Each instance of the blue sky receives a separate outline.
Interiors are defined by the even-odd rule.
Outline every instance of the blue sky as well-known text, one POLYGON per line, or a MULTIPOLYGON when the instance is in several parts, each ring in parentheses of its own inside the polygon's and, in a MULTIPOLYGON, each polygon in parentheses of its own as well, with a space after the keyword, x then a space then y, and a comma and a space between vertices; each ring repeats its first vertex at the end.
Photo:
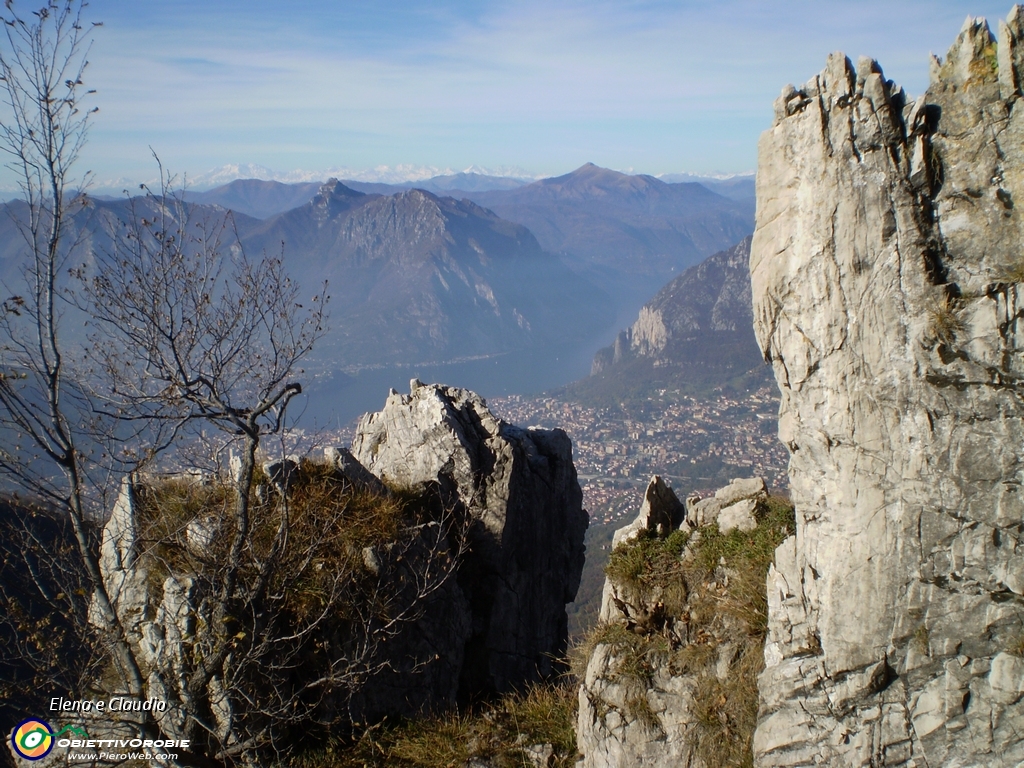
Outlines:
POLYGON ((195 177, 221 164, 256 163, 278 170, 420 165, 442 168, 517 167, 534 174, 562 174, 586 162, 637 172, 739 172, 755 169, 757 136, 771 123, 771 102, 785 83, 801 83, 821 69, 830 50, 878 58, 887 75, 917 95, 927 86, 928 52, 944 54, 968 14, 986 16, 992 25, 1009 11, 1010 3, 927 0, 827 0, 763 3, 740 0, 658 2, 460 1, 405 2, 281 0, 92 0, 86 17, 105 22, 96 36, 87 80, 100 107, 81 163, 101 182, 114 178, 147 179, 155 175, 148 147, 153 146, 169 169, 195 177))

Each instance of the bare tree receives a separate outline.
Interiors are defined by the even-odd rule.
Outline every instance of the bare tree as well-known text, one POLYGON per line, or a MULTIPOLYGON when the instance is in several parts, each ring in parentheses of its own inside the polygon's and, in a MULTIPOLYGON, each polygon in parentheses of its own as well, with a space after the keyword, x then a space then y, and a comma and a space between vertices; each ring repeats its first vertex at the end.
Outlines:
MULTIPOLYGON (((175 192, 158 159, 160 190, 128 200, 128 215, 111 234, 112 252, 99 255, 86 291, 89 312, 99 333, 94 336, 93 359, 100 364, 112 417, 159 425, 172 425, 172 431, 199 421, 239 437, 243 448, 237 488, 251 486, 255 454, 265 436, 282 432, 287 405, 301 390, 298 365, 325 331, 326 284, 304 305, 298 301, 298 287, 287 277, 281 257, 249 258, 242 247, 230 214, 210 216, 207 210, 185 203, 183 190, 175 192)), ((149 439, 148 453, 155 453, 171 438, 163 436, 149 439)), ((240 490, 237 500, 243 537, 247 504, 240 490)))
POLYGON ((77 191, 85 186, 85 179, 72 174, 88 133, 90 110, 83 104, 90 93, 83 84, 92 29, 84 26, 81 0, 53 0, 28 15, 20 14, 9 0, 0 16, 5 28, 0 49, 0 91, 3 95, 3 111, 0 120, 0 150, 9 158, 6 167, 17 177, 23 201, 6 207, 24 239, 27 258, 21 286, 5 286, 0 316, 0 469, 31 496, 63 512, 70 522, 101 642, 112 656, 126 691, 136 695, 143 691, 143 675, 105 590, 86 514, 87 462, 86 438, 78 428, 85 405, 73 383, 62 335, 62 270, 79 244, 69 236, 68 219, 84 203, 77 191))
MULTIPOLYGON (((327 285, 305 306, 297 301, 298 289, 285 274, 281 258, 250 259, 242 250, 230 216, 194 216, 196 209, 172 190, 173 179, 160 167, 160 189, 130 200, 128 217, 117 224, 111 252, 100 256, 86 290, 87 304, 97 330, 91 357, 101 368, 107 414, 119 420, 144 424, 149 431, 135 431, 136 437, 148 436, 148 444, 136 446, 134 459, 145 463, 191 425, 212 425, 233 437, 240 448, 240 462, 233 472, 233 502, 226 512, 231 521, 230 544, 219 572, 210 625, 223 629, 192 673, 183 701, 194 722, 216 732, 203 708, 212 681, 223 679, 225 662, 235 646, 227 630, 238 607, 240 580, 251 547, 253 486, 257 452, 265 436, 282 432, 288 403, 301 392, 297 366, 323 332, 327 285)), ((287 528, 282 525, 265 557, 255 591, 261 595, 285 540, 287 528)))
MULTIPOLYGON (((395 642, 449 586, 465 545, 465 524, 449 507, 354 489, 337 471, 304 463, 268 478, 256 461, 262 444, 285 427, 288 406, 301 391, 299 365, 324 330, 326 286, 304 303, 278 257, 250 258, 241 247, 230 217, 205 218, 173 191, 162 167, 159 190, 128 200, 128 215, 114 227, 109 253, 83 255, 68 219, 86 202, 72 192, 85 184, 71 173, 88 134, 90 112, 82 106, 89 30, 82 23, 82 0, 54 0, 28 16, 19 15, 8 1, 0 66, 6 109, 0 121, 0 145, 20 179, 25 208, 9 207, 25 238, 27 261, 23 284, 5 291, 0 309, 0 469, 30 494, 65 514, 75 551, 74 566, 34 560, 40 527, 21 526, 28 540, 24 582, 3 581, 4 614, 64 602, 78 619, 70 644, 96 642, 104 657, 61 670, 22 624, 9 624, 17 653, 69 686, 88 685, 99 663, 116 676, 115 688, 139 699, 158 693, 177 706, 173 717, 145 717, 137 724, 149 735, 192 740, 180 762, 200 765, 255 761, 268 751, 285 751, 312 721, 326 726, 353 721, 353 701, 374 677, 396 667, 395 642), (187 456, 193 431, 214 426, 241 455, 226 481, 204 486, 135 478, 125 486, 134 522, 133 559, 122 564, 158 616, 172 662, 144 647, 139 618, 123 611, 124 582, 114 583, 87 514, 90 472, 108 469, 112 461, 137 469, 152 468, 162 451, 177 444, 187 456), (74 306, 88 315, 93 343, 87 356, 91 369, 70 370, 64 307, 74 306), (118 456, 91 452, 101 437, 106 448, 121 443, 118 456), (40 598, 20 603, 23 589, 35 589, 40 598), (188 628, 174 638, 177 618, 188 628)), ((433 657, 413 654, 395 672, 420 671, 433 657)), ((11 505, 14 520, 27 507, 11 505)))
MULTIPOLYGON (((352 727, 354 702, 369 681, 394 666, 393 641, 416 624, 430 603, 450 582, 465 548, 465 524, 451 507, 356 490, 335 467, 281 459, 266 472, 256 461, 267 437, 282 433, 289 404, 301 391, 298 366, 324 331, 326 285, 304 303, 278 257, 250 258, 241 246, 230 216, 209 215, 188 204, 161 167, 161 189, 130 201, 129 214, 112 235, 112 251, 99 257, 86 291, 95 334, 91 353, 107 391, 94 393, 116 419, 150 426, 133 434, 149 439, 137 457, 144 461, 175 439, 185 439, 177 461, 195 447, 194 430, 216 426, 241 456, 228 475, 205 485, 140 478, 132 493, 138 512, 140 570, 166 575, 161 601, 171 594, 177 614, 192 617, 194 630, 178 639, 179 649, 152 664, 162 690, 186 717, 179 733, 217 760, 251 762, 267 750, 285 751, 297 743, 293 732, 316 722, 325 727, 352 727)), ((433 657, 413 655, 403 661, 406 673, 422 669, 433 657)))

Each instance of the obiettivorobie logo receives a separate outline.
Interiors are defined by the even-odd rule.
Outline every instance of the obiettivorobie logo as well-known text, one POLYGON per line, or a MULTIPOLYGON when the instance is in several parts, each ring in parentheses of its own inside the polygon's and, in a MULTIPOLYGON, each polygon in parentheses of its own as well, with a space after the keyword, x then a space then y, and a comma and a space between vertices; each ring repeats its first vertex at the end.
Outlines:
POLYGON ((67 732, 87 738, 88 734, 83 729, 73 725, 67 725, 55 732, 47 722, 36 718, 29 718, 17 726, 12 733, 11 740, 14 751, 21 758, 32 761, 41 759, 50 753, 57 738, 67 732))
POLYGON ((66 757, 72 762, 121 762, 135 759, 144 760, 173 761, 178 759, 178 753, 151 751, 172 748, 189 749, 191 740, 185 739, 101 738, 91 738, 81 726, 66 725, 56 731, 44 720, 37 718, 30 718, 21 722, 11 733, 11 745, 15 754, 23 760, 32 761, 40 760, 50 754, 54 747, 73 750, 80 749, 91 750, 83 753, 69 752, 66 757), (138 752, 120 751, 129 749, 144 751, 138 752), (92 750, 118 750, 109 752, 92 750))

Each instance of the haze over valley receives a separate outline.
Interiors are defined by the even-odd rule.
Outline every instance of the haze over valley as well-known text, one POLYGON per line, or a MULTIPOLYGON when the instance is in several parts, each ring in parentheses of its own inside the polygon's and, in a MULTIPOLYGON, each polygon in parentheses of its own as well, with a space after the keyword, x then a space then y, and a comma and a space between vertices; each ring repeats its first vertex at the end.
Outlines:
MULTIPOLYGON (((382 393, 417 376, 426 380, 457 381, 486 395, 536 394, 587 376, 594 352, 612 341, 619 327, 629 324, 644 303, 674 275, 740 240, 752 230, 753 202, 747 180, 739 176, 730 187, 732 197, 720 195, 698 182, 667 183, 649 176, 631 176, 588 164, 565 176, 528 183, 511 183, 505 178, 467 174, 398 186, 339 181, 287 184, 243 178, 201 193, 189 193, 185 214, 196 228, 222 226, 229 210, 231 232, 249 255, 279 255, 303 293, 311 295, 327 280, 331 297, 329 329, 307 364, 311 377, 301 422, 306 426, 342 425, 377 404, 382 393)), ((117 224, 136 208, 139 216, 157 217, 157 199, 99 197, 74 214, 72 224, 83 243, 75 259, 109 258, 115 249, 117 224)), ((16 226, 25 209, 14 201, 0 224, 0 279, 13 283, 21 266, 16 226)))

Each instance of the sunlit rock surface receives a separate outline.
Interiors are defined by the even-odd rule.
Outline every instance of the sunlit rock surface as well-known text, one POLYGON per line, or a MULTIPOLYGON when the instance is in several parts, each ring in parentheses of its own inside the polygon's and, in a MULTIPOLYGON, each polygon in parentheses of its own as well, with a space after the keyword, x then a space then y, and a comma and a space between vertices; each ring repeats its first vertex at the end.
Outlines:
POLYGON ((460 689, 466 694, 489 690, 504 691, 552 673, 554 660, 563 657, 567 642, 566 604, 575 598, 584 560, 583 538, 588 522, 572 457, 572 444, 563 430, 525 429, 505 423, 490 413, 483 399, 471 391, 439 385, 425 385, 413 380, 410 395, 390 394, 382 411, 362 417, 351 450, 355 458, 385 482, 403 488, 435 483, 470 515, 469 550, 457 577, 472 612, 472 630, 466 642, 460 689))
POLYGON ((1017 766, 1024 760, 1024 659, 1024 567, 1021 445, 1024 440, 1024 370, 1021 283, 1024 279, 1024 104, 1022 98, 1024 12, 1016 6, 994 39, 983 19, 967 21, 944 61, 933 60, 930 89, 916 101, 884 76, 875 61, 831 55, 823 71, 800 88, 787 87, 775 103, 775 122, 759 143, 757 223, 750 260, 756 336, 782 392, 778 436, 791 448, 790 487, 797 514, 797 535, 780 546, 768 583, 770 619, 754 758, 757 766, 1017 766))

